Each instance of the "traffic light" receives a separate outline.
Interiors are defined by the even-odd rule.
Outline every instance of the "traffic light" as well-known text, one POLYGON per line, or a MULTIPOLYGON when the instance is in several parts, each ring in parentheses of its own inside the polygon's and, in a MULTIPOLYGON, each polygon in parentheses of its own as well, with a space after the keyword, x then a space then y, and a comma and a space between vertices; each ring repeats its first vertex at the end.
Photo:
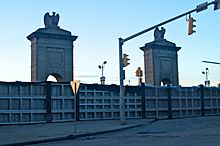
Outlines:
POLYGON ((129 65, 131 63, 127 62, 131 59, 127 58, 129 55, 125 54, 123 54, 123 61, 122 59, 123 63, 123 67, 125 67, 129 65))
POLYGON ((193 17, 189 16, 188 23, 188 35, 190 35, 196 32, 196 31, 192 29, 195 27, 197 26, 193 24, 195 23, 193 22, 196 22, 195 18, 194 20, 193 17))
POLYGON ((139 66, 136 71, 136 76, 138 77, 142 77, 143 76, 143 72, 139 66))

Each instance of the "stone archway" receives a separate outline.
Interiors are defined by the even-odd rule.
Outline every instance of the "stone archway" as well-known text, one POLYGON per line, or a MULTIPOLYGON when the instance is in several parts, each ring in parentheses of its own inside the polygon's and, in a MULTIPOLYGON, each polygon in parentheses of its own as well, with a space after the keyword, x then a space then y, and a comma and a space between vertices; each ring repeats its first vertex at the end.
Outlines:
POLYGON ((48 81, 59 82, 63 82, 63 80, 62 76, 56 73, 55 73, 48 75, 48 76, 46 80, 48 81))
POLYGON ((170 85, 172 84, 171 80, 167 78, 165 78, 161 80, 161 82, 163 86, 170 85))

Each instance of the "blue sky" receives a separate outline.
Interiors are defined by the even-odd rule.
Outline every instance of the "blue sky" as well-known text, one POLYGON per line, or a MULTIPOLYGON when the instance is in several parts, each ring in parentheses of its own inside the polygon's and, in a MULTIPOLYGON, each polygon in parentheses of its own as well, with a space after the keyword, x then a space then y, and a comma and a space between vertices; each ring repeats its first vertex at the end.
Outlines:
MULTIPOLYGON (((44 27, 43 21, 43 17, 46 12, 56 12, 60 14, 60 20, 58 25, 63 29, 71 31, 73 36, 77 34, 78 38, 74 43, 74 69, 75 79, 79 79, 84 83, 100 83, 99 78, 102 72, 98 67, 103 61, 107 61, 104 71, 107 84, 119 84, 118 47, 118 37, 126 38, 131 35, 170 18, 195 8, 199 4, 207 1, 200 0, 186 0, 182 1, 172 0, 159 0, 155 1, 145 0, 56 0, 40 0, 36 1, 26 0, 0 0, 0 12, 1 16, 0 27, 0 81, 31 81, 31 52, 30 43, 25 37, 38 29, 44 27)), ((190 36, 187 35, 187 29, 188 25, 185 17, 165 25, 166 31, 165 38, 169 41, 176 43, 176 45, 183 48, 178 52, 179 80, 181 86, 195 86, 204 82, 206 76, 201 73, 208 67, 209 69, 209 78, 213 87, 220 82, 220 65, 206 64, 201 61, 206 60, 220 62, 219 54, 220 14, 220 10, 214 12, 212 5, 208 9, 200 13, 191 13, 196 20, 196 33, 190 36)), ((144 69, 143 53, 139 48, 148 42, 153 41, 153 30, 147 33, 129 41, 123 45, 123 52, 129 55, 131 64, 126 68, 126 77, 125 84, 137 85, 137 79, 135 76, 135 71, 139 66, 144 69)))

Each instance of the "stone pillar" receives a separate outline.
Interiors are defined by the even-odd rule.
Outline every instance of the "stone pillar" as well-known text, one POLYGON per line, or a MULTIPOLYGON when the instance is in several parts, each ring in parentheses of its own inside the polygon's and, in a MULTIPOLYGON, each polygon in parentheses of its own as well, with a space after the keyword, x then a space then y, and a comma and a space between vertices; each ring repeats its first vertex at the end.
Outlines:
POLYGON ((73 36, 72 37, 71 32, 61 29, 58 25, 59 18, 59 14, 55 15, 55 11, 51 17, 47 12, 44 17, 45 28, 41 28, 27 36, 27 39, 31 41, 31 80, 32 82, 39 81, 46 81, 49 75, 53 75, 57 80, 59 82, 68 82, 72 80, 73 80, 73 43, 77 38, 77 36, 73 36))
MULTIPOLYGON (((180 47, 176 47, 176 44, 168 41, 162 37, 161 36, 161 32, 157 32, 160 30, 156 29, 158 30, 155 30, 155 40, 152 42, 146 43, 144 47, 139 48, 144 52, 144 63, 145 73, 144 71, 145 79, 145 83, 150 84, 156 86, 160 86, 162 81, 163 84, 171 84, 175 86, 179 86, 178 67, 178 57, 177 52, 182 48, 180 47)), ((164 35, 165 31, 165 28, 160 31, 164 31, 162 35, 164 35)))

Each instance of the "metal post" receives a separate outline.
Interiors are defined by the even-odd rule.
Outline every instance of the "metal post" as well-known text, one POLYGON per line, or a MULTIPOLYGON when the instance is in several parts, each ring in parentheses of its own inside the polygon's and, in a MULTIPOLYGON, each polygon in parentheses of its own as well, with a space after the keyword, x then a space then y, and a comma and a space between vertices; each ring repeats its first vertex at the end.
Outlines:
POLYGON ((101 84, 105 84, 104 70, 104 66, 107 62, 108 61, 104 61, 103 64, 98 66, 99 68, 99 70, 100 68, 102 72, 102 76, 100 78, 101 84))
POLYGON ((206 68, 206 81, 208 81, 208 68, 206 68))
POLYGON ((201 107, 201 116, 205 116, 205 109, 204 96, 204 86, 202 85, 200 85, 200 93, 201 107))
MULTIPOLYGON (((74 111, 75 109, 74 118, 75 119, 74 126, 75 132, 76 134, 77 128, 77 120, 78 122, 77 117, 77 93, 76 91, 74 94, 75 101, 74 99, 74 111)), ((73 84, 75 84, 74 89, 75 87, 75 92, 76 90, 76 83, 73 84)))
POLYGON ((123 52, 122 54, 123 50, 122 49, 123 42, 123 39, 121 38, 119 38, 119 64, 120 80, 120 123, 121 125, 125 125, 126 124, 125 119, 124 103, 124 93, 123 78, 123 67, 122 56, 123 52))
POLYGON ((172 119, 172 106, 171 93, 171 85, 168 85, 167 88, 167 96, 168 110, 168 119, 172 119))
POLYGON ((51 123, 52 121, 52 109, 51 104, 52 106, 52 102, 51 99, 52 101, 51 96, 51 86, 50 82, 46 82, 46 121, 47 123, 51 123))
POLYGON ((76 108, 76 119, 74 120, 79 121, 80 121, 80 110, 79 97, 79 93, 78 91, 75 95, 76 106, 75 104, 76 108))
POLYGON ((103 70, 104 66, 103 63, 101 68, 102 70, 102 77, 103 75, 103 70))
POLYGON ((141 105, 142 109, 142 118, 146 118, 146 105, 145 92, 145 83, 141 83, 141 87, 140 85, 141 91, 141 104, 142 106, 141 105))

